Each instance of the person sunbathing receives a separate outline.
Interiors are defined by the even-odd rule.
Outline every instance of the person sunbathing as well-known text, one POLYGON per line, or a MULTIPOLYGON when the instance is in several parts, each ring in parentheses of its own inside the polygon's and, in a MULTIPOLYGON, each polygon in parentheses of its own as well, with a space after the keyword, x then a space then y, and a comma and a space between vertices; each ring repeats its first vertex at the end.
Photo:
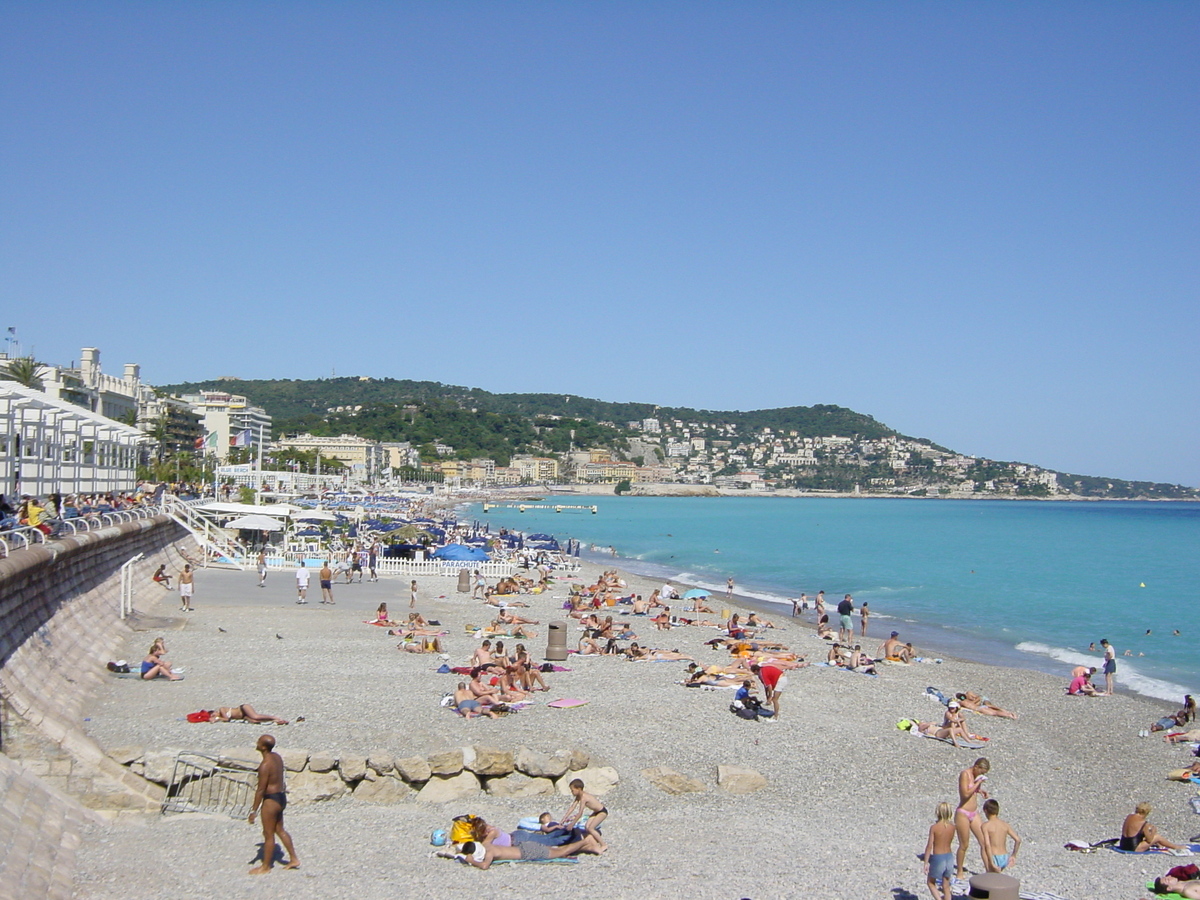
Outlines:
POLYGON ((174 673, 171 663, 165 659, 166 648, 162 638, 154 641, 146 657, 142 662, 140 669, 141 677, 145 680, 150 680, 159 677, 165 677, 172 681, 181 680, 182 676, 174 673))
POLYGON ((522 646, 518 644, 516 655, 516 669, 521 689, 527 692, 540 691, 548 691, 548 687, 540 672, 532 663, 531 659, 522 646))
POLYGON ((657 630, 670 630, 671 626, 670 615, 670 607, 663 606, 663 611, 652 619, 655 625, 657 630))
POLYGON ((680 660, 694 661, 693 657, 683 654, 676 650, 665 650, 641 647, 636 643, 632 643, 626 652, 630 660, 657 661, 680 660))
POLYGON ((640 595, 633 601, 631 612, 632 615, 645 615, 648 613, 649 605, 648 601, 645 601, 640 595))
POLYGON ((963 709, 969 710, 983 715, 1016 719, 1017 715, 994 704, 974 691, 968 691, 956 694, 956 698, 963 709))
POLYGON ((698 613, 703 612, 712 614, 716 611, 706 605, 703 598, 698 596, 695 599, 693 604, 692 611, 698 613))
POLYGON ((1177 732, 1169 733, 1164 735, 1164 740, 1170 743, 1193 742, 1200 742, 1200 728, 1185 732, 1177 732))
POLYGON ((428 636, 417 638, 418 632, 400 632, 403 639, 397 646, 398 650, 413 653, 436 653, 441 654, 445 652, 439 636, 428 636))
POLYGON ((465 719, 470 719, 482 715, 492 718, 498 718, 497 714, 490 708, 490 703, 486 704, 481 700, 476 698, 463 682, 459 682, 453 696, 455 711, 465 719))
POLYGON ((835 666, 842 667, 848 659, 848 655, 839 643, 836 642, 831 645, 827 655, 827 663, 835 666))
POLYGON ((829 626, 829 619, 827 614, 823 614, 819 619, 817 625, 817 633, 819 638, 826 640, 833 640, 834 633, 829 626))
POLYGON ((749 614, 745 623, 746 627, 755 628, 776 628, 775 624, 771 621, 761 619, 757 613, 753 612, 749 614))
POLYGON ((501 610, 495 621, 495 625, 523 625, 540 624, 539 620, 531 620, 510 611, 506 608, 501 610))
POLYGON ((1157 895, 1175 894, 1188 900, 1200 900, 1200 881, 1195 880, 1187 881, 1168 875, 1156 878, 1151 891, 1157 895))
POLYGON ((593 853, 601 853, 603 848, 592 835, 586 835, 580 840, 566 845, 550 846, 528 841, 509 846, 501 846, 495 843, 485 844, 469 841, 462 845, 462 855, 466 862, 479 869, 488 869, 494 860, 524 860, 539 861, 559 859, 584 852, 593 853))
POLYGON ((388 611, 386 602, 381 602, 377 610, 376 619, 371 622, 371 624, 393 627, 399 623, 390 620, 390 616, 388 611))
POLYGON ((1174 850, 1186 849, 1184 846, 1172 843, 1161 836, 1155 826, 1148 822, 1148 817, 1153 807, 1147 802, 1140 802, 1135 806, 1135 811, 1127 816, 1123 823, 1118 849, 1128 852, 1140 853, 1156 848, 1174 850))
POLYGON ((846 666, 849 670, 865 674, 877 674, 874 664, 875 661, 861 651, 861 645, 855 645, 850 655, 849 661, 846 666))
POLYGON ((492 660, 491 648, 492 644, 490 640, 484 640, 481 646, 473 652, 470 662, 473 667, 482 667, 490 665, 492 660))
MULTIPOLYGON (((217 722, 245 721, 254 724, 264 724, 289 725, 288 720, 275 716, 264 714, 259 714, 248 704, 242 704, 236 707, 221 707, 209 711, 211 716, 210 721, 217 722)), ((302 717, 297 721, 303 721, 302 717)))
POLYGON ((735 687, 742 683, 741 679, 712 675, 701 669, 696 669, 687 676, 684 683, 685 687, 735 687))

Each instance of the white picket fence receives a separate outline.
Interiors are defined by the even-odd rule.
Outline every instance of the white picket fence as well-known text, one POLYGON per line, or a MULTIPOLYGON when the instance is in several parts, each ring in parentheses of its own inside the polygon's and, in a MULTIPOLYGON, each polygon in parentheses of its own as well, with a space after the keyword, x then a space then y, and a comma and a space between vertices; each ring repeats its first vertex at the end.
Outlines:
MULTIPOLYGON (((493 561, 485 562, 430 560, 421 561, 389 558, 378 558, 376 571, 379 575, 410 576, 443 576, 456 577, 463 568, 473 573, 477 568, 485 578, 494 579, 514 575, 517 571, 516 563, 506 561, 493 561)), ((319 551, 292 550, 286 551, 274 550, 267 555, 267 566, 273 569, 294 569, 303 558, 310 567, 316 561, 324 561, 328 556, 322 556, 319 551)))

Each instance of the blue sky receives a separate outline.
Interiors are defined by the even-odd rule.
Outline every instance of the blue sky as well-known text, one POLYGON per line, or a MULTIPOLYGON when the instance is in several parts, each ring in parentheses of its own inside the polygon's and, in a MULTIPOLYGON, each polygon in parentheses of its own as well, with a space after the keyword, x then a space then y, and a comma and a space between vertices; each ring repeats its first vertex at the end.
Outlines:
POLYGON ((965 452, 1091 474, 1200 484, 1198 385, 1200 203, 1200 5, 1193 3, 4 3, 0 3, 0 316, 41 359, 69 363, 83 346, 100 346, 107 371, 137 361, 152 384, 228 375, 302 378, 354 374, 437 380, 501 391, 548 391, 718 409, 837 403, 965 452))

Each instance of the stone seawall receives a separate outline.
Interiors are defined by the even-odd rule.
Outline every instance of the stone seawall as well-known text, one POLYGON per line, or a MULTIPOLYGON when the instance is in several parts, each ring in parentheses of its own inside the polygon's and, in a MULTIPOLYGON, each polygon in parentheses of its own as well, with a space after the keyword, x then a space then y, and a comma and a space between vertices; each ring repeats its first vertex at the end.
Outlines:
POLYGON ((21 896, 70 897, 72 889, 69 875, 81 824, 98 816, 157 810, 165 791, 108 758, 82 728, 87 697, 106 676, 105 664, 139 622, 139 617, 119 619, 120 566, 141 552, 145 557, 130 567, 135 584, 145 590, 155 569, 163 562, 176 569, 182 562, 181 549, 196 555, 195 542, 176 521, 164 516, 117 525, 16 551, 0 562, 0 900, 21 896))

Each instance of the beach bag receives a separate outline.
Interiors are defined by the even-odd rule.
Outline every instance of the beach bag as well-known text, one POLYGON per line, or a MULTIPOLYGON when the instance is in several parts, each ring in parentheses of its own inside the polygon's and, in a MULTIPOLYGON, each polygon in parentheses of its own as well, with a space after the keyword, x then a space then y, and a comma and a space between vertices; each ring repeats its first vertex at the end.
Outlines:
POLYGON ((436 671, 436 673, 441 674, 449 674, 451 671, 449 666, 443 663, 436 671))
POLYGON ((211 721, 211 713, 207 710, 201 710, 196 712, 190 713, 186 716, 188 722, 193 723, 205 723, 211 721))
POLYGON ((450 842, 460 844, 465 842, 474 840, 474 825, 480 820, 476 816, 468 814, 453 818, 450 833, 450 842))

